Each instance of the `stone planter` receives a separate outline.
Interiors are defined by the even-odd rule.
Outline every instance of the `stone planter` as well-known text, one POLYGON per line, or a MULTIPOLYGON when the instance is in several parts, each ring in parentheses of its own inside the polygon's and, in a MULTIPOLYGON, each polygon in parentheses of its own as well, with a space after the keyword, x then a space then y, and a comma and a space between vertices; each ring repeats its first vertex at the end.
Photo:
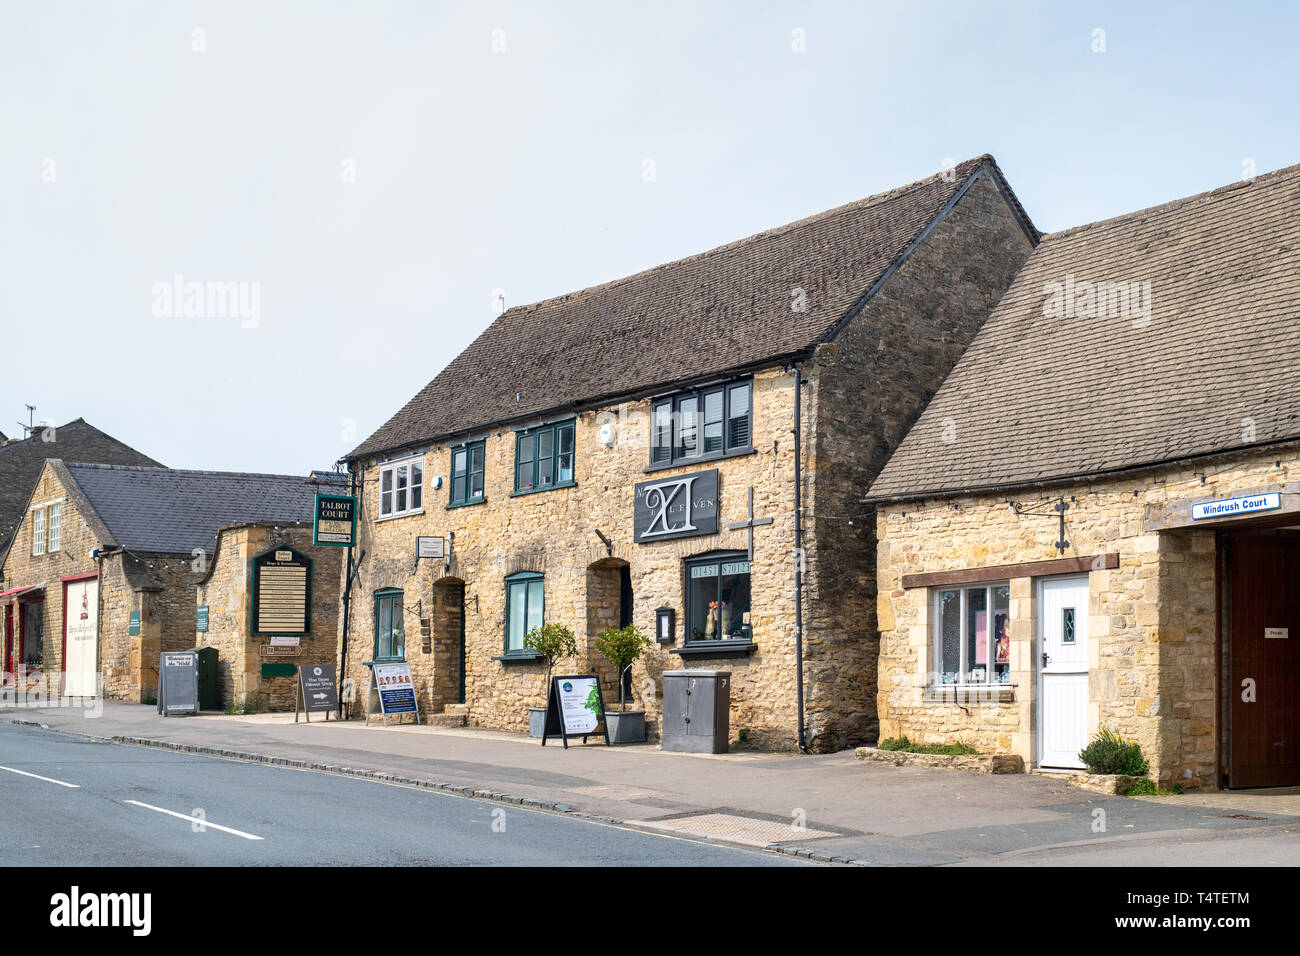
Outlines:
POLYGON ((934 768, 953 768, 981 773, 998 774, 1024 773, 1023 759, 1017 754, 985 754, 963 755, 922 754, 899 751, 887 751, 872 747, 860 747, 855 750, 856 759, 889 763, 895 766, 918 766, 934 768))
POLYGON ((529 733, 530 737, 539 738, 543 738, 545 729, 546 708, 529 707, 529 733))
POLYGON ((609 736, 610 744, 633 743, 642 743, 647 741, 644 711, 611 712, 607 710, 605 714, 609 736))
POLYGON ((1122 795, 1145 778, 1140 776, 1113 774, 1115 775, 1083 773, 1078 773, 1068 777, 1068 785, 1081 789, 1107 794, 1115 794, 1122 795))

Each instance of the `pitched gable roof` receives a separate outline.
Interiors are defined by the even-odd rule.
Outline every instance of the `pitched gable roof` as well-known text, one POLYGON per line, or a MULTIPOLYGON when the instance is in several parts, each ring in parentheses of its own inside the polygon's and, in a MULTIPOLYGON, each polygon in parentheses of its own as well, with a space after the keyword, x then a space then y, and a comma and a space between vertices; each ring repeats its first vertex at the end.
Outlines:
POLYGON ((4 554, 21 519, 29 497, 47 459, 57 459, 162 467, 159 463, 79 418, 62 426, 50 430, 48 435, 41 429, 27 439, 10 441, 0 446, 0 555, 4 554))
POLYGON ((870 490, 873 500, 1007 487, 1107 473, 1270 444, 1300 437, 1300 248, 1300 165, 1196 196, 1045 237, 870 490), (1091 315, 1080 283, 1138 283, 1138 307, 1117 316, 1095 304, 1091 315))
POLYGON ((412 400, 347 457, 355 459, 492 425, 573 409, 798 355, 835 334, 980 175, 990 174, 1033 242, 1039 237, 989 155, 960 163, 954 170, 612 282, 504 312, 412 400), (791 308, 796 290, 802 290, 808 307, 802 312, 791 308))
POLYGON ((311 521, 316 491, 336 491, 343 487, 343 479, 325 480, 306 477, 115 466, 64 462, 63 467, 119 547, 138 552, 190 555, 196 548, 211 553, 220 526, 259 521, 311 521))

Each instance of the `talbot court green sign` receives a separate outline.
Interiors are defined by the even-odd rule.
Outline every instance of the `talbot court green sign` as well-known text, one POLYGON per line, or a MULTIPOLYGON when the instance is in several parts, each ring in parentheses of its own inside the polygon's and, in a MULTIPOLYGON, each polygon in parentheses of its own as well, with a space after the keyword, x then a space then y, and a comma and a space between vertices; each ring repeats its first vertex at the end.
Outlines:
POLYGON ((317 494, 315 498, 313 537, 313 544, 320 545, 350 547, 355 544, 357 519, 356 510, 357 499, 353 496, 329 494, 317 494))

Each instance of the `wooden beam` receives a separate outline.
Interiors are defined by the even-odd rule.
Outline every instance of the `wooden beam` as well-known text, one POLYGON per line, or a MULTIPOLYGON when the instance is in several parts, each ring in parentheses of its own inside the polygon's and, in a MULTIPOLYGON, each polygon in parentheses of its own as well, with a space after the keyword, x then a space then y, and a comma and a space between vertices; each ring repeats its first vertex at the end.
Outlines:
POLYGON ((1114 553, 1028 562, 990 567, 953 570, 903 575, 902 588, 911 588, 974 584, 1015 578, 1034 577, 1113 569, 1119 567, 1119 553, 1114 553))

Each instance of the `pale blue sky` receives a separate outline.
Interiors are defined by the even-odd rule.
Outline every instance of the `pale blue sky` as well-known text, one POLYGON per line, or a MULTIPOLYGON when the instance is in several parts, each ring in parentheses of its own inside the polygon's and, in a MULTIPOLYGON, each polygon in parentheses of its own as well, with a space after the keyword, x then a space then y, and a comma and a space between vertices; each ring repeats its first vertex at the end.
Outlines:
POLYGON ((945 161, 993 152, 1036 224, 1050 232, 1236 181, 1248 159, 1262 172, 1300 162, 1298 4, 968 3, 663 3, 21 2, 4 0, 0 20, 0 430, 13 436, 26 401, 57 423, 80 416, 171 466, 299 473, 330 464, 388 418, 493 319, 492 289, 519 305, 611 279, 930 175, 945 161), (153 286, 180 273, 188 280, 260 282, 260 321, 154 316, 153 286), (804 30, 806 53, 792 51, 793 30, 804 30), (1095 28, 1105 30, 1105 52, 1093 52, 1095 28), (643 180, 644 160, 654 160, 655 181, 643 180))

